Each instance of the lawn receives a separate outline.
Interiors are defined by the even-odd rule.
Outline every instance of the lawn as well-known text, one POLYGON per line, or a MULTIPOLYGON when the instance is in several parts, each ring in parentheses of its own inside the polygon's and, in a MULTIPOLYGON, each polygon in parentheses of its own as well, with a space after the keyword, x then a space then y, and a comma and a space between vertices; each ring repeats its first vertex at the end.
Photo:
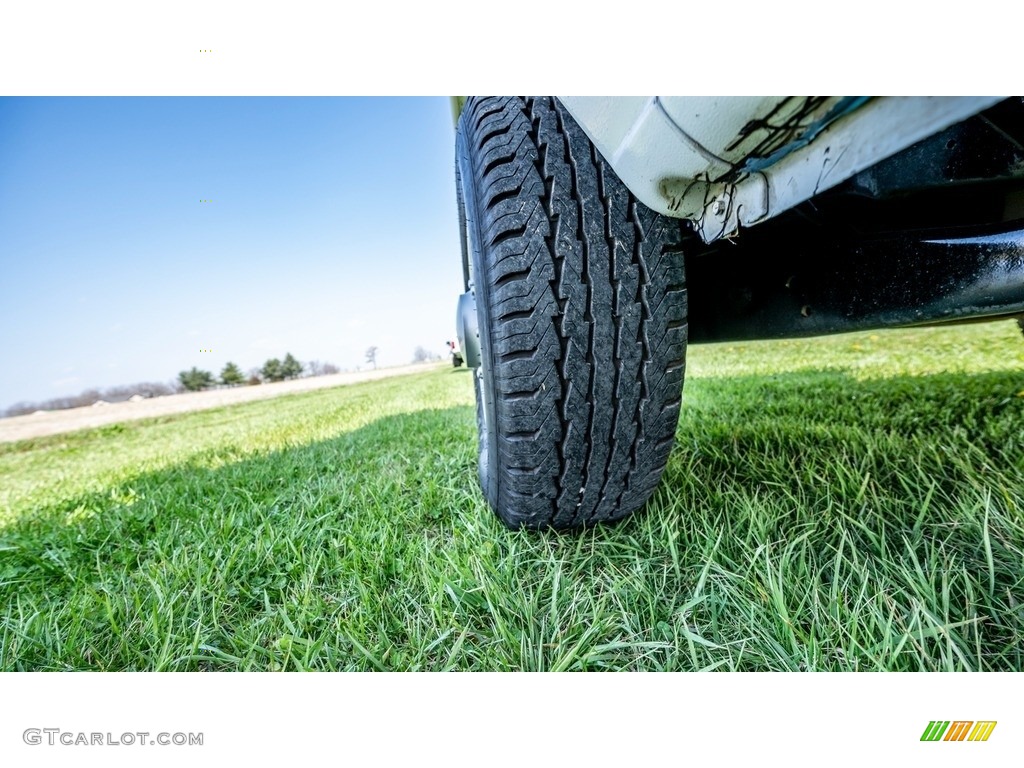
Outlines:
POLYGON ((676 447, 662 486, 642 515, 618 525, 562 535, 506 531, 487 508, 476 487, 474 410, 469 372, 446 370, 0 446, 0 670, 505 670, 509 669, 796 670, 1022 670, 1024 664, 1024 339, 1013 322, 993 324, 691 348, 676 447))

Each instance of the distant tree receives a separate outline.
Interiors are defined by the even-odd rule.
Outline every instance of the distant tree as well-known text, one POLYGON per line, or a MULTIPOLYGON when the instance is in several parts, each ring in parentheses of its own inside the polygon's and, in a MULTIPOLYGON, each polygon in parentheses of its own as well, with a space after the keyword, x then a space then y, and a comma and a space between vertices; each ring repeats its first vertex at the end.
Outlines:
POLYGON ((378 349, 376 346, 372 346, 367 349, 365 357, 366 357, 366 362, 372 364, 376 370, 377 365, 377 353, 378 349))
POLYGON ((179 381, 186 390, 191 391, 199 391, 210 387, 214 385, 214 378, 212 373, 194 367, 189 371, 183 371, 179 373, 179 381))
POLYGON ((228 386, 234 386, 244 383, 245 379, 243 374, 239 367, 234 362, 228 362, 224 367, 221 373, 221 383, 228 386))
POLYGON ((137 393, 147 397, 156 397, 169 395, 174 393, 173 381, 171 384, 156 382, 144 382, 139 389, 137 393))
POLYGON ((414 351, 413 363, 421 363, 426 362, 432 359, 430 352, 421 346, 417 346, 414 351))
POLYGON ((308 376, 319 376, 339 373, 339 367, 329 362, 323 362, 314 360, 307 363, 305 367, 308 376))
POLYGON ((104 401, 112 403, 128 400, 134 393, 130 387, 124 386, 115 386, 103 390, 101 396, 104 401))
MULTIPOLYGON (((142 382, 117 389, 128 393, 128 398, 135 394, 148 398, 168 395, 174 393, 174 388, 164 383, 158 382, 142 382)), ((104 392, 104 399, 113 401, 110 389, 104 392)))
POLYGON ((282 364, 279 359, 275 358, 266 361, 260 372, 263 380, 274 382, 284 380, 284 374, 282 370, 282 364))
POLYGON ((303 368, 301 362, 296 359, 291 353, 287 353, 281 365, 281 370, 284 378, 288 379, 295 378, 301 375, 303 368))
POLYGON ((91 405, 102 398, 101 392, 97 389, 93 388, 85 390, 78 395, 72 398, 68 398, 70 405, 65 407, 81 407, 91 405))
POLYGON ((111 403, 127 401, 135 395, 147 398, 170 394, 174 391, 165 384, 154 382, 141 382, 130 385, 120 385, 104 389, 101 394, 101 399, 111 403))

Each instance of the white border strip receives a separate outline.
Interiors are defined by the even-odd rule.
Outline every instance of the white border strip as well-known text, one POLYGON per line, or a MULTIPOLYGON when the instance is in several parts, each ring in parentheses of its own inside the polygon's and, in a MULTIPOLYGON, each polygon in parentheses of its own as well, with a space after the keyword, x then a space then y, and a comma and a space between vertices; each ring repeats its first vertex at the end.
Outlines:
POLYGON ((766 765, 874 765, 985 766, 1018 765, 1024 746, 1019 698, 1020 676, 1013 674, 551 674, 401 675, 400 674, 129 674, 5 675, 0 678, 0 757, 10 766, 267 765, 328 761, 340 765, 555 766, 766 765), (118 741, 123 733, 203 733, 203 746, 103 745, 26 744, 25 730, 47 728, 69 733, 108 734, 118 741), (996 720, 998 725, 987 742, 920 742, 926 725, 935 720, 996 720))

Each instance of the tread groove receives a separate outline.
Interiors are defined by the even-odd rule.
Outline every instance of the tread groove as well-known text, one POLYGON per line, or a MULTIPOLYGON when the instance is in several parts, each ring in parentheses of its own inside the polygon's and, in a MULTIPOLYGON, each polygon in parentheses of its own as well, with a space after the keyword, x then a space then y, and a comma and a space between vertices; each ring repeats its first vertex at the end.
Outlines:
POLYGON ((486 206, 489 211, 493 209, 506 200, 515 198, 522 192, 522 184, 520 184, 514 188, 494 195, 489 201, 486 206))
POLYGON ((506 241, 523 236, 526 232, 528 225, 524 224, 520 227, 515 227, 495 234, 491 239, 490 246, 495 247, 506 241))
POLYGON ((494 288, 499 288, 513 282, 521 281, 527 279, 530 275, 530 269, 526 269, 508 273, 496 279, 493 283, 494 288))

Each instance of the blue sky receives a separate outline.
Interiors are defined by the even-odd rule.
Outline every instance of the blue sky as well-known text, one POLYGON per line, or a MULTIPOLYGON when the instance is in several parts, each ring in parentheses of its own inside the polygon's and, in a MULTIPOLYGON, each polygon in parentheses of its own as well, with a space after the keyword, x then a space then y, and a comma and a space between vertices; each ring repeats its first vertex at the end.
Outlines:
POLYGON ((380 365, 408 363, 417 344, 441 353, 454 332, 453 317, 461 280, 453 172, 454 133, 447 98, 286 98, 2 98, 0 109, 0 409, 20 400, 40 400, 85 389, 147 380, 166 381, 192 365, 218 372, 229 359, 246 370, 287 352, 347 367, 362 365, 367 346, 378 346, 380 365))

